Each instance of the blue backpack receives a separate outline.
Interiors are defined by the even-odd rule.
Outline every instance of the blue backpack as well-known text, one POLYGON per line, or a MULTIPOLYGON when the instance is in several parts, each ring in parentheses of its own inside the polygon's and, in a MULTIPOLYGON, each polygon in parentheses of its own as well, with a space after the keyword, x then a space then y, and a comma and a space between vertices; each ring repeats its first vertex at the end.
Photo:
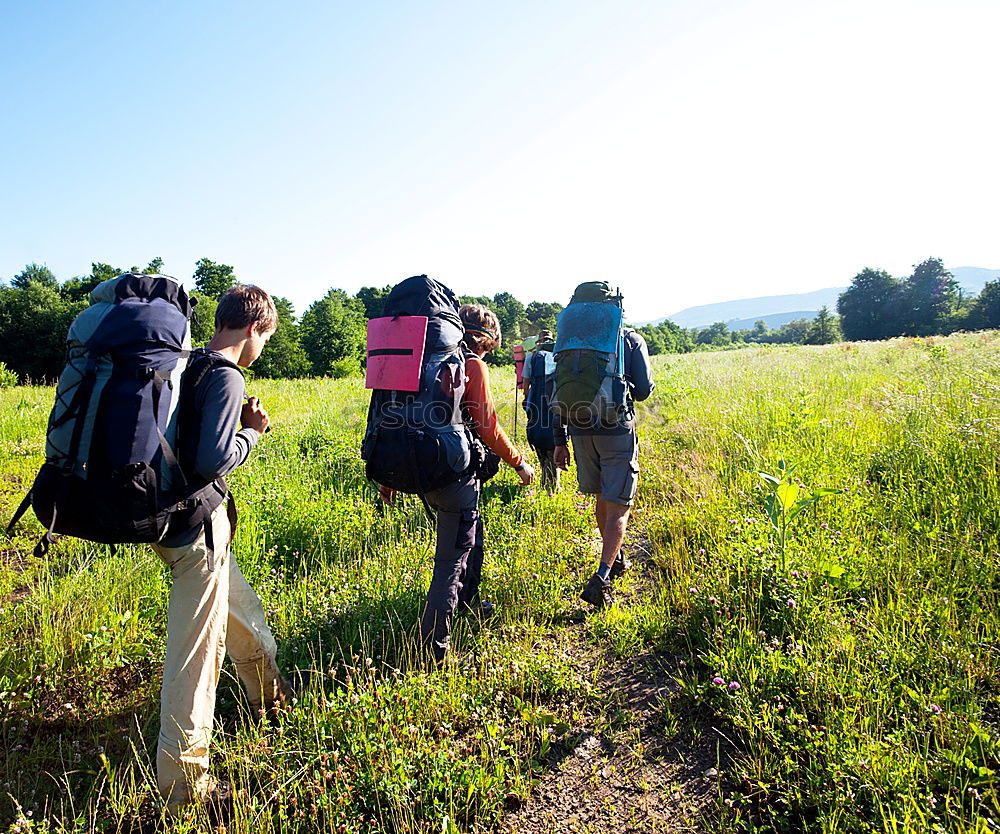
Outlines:
POLYGON ((59 380, 47 431, 44 463, 8 527, 8 533, 30 506, 47 531, 34 550, 43 556, 59 534, 69 535, 95 542, 113 544, 160 541, 174 517, 183 517, 191 527, 207 520, 224 498, 213 484, 191 484, 177 461, 178 401, 190 351, 190 319, 194 304, 178 281, 168 276, 127 273, 101 283, 90 294, 91 306, 79 314, 69 328, 67 362, 59 380))
POLYGON ((616 426, 629 418, 628 390, 624 373, 624 338, 623 315, 619 296, 609 296, 606 301, 580 301, 575 298, 557 317, 558 334, 555 348, 556 374, 552 407, 564 425, 585 429, 616 426))
POLYGON ((538 348, 529 358, 526 363, 530 384, 526 401, 526 412, 527 420, 526 435, 528 443, 536 449, 546 450, 555 448, 554 415, 550 408, 555 386, 556 363, 550 344, 548 350, 538 348))

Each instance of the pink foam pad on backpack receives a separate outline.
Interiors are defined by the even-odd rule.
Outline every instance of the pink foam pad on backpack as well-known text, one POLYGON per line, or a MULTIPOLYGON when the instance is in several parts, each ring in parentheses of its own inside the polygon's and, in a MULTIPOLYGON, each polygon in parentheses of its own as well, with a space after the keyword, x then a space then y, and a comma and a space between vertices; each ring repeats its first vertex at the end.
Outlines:
POLYGON ((424 316, 400 316, 370 319, 367 324, 367 361, 365 386, 369 389, 392 390, 415 392, 419 391, 424 347, 428 318, 424 316))
POLYGON ((514 345, 512 349, 515 364, 516 384, 518 388, 523 388, 523 369, 525 362, 525 351, 522 345, 514 345))

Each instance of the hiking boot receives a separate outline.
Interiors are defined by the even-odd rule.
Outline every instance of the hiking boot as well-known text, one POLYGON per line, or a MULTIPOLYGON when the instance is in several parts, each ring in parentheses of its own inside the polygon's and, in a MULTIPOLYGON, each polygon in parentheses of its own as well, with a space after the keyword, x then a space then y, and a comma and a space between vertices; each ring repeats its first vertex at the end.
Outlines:
POLYGON ((613 583, 619 578, 631 569, 632 565, 631 561, 626 557, 624 550, 620 551, 611 568, 609 576, 609 581, 613 583))
POLYGON ((610 581, 601 578, 599 574, 595 573, 592 576, 580 596, 583 600, 599 609, 612 604, 613 600, 610 581))
POLYGON ((234 815, 234 801, 232 787, 227 782, 220 782, 216 788, 205 798, 204 803, 210 823, 215 828, 228 825, 234 815))
POLYGON ((286 712, 298 703, 307 688, 312 675, 312 669, 297 669, 291 673, 288 678, 281 678, 278 687, 279 691, 275 700, 263 705, 250 703, 250 712, 262 725, 266 724, 272 729, 280 727, 280 716, 282 712, 286 712))

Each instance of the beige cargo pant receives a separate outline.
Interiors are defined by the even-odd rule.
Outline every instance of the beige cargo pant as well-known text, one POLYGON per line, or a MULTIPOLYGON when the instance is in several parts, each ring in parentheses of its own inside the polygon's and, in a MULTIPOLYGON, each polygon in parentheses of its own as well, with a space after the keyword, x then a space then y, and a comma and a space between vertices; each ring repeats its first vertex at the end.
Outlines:
POLYGON ((271 705, 288 689, 275 663, 276 643, 267 625, 263 605, 242 574, 229 549, 230 524, 224 503, 212 515, 215 556, 215 569, 209 572, 204 531, 191 544, 174 548, 153 545, 158 555, 169 566, 172 580, 168 609, 166 651, 161 699, 161 720, 156 762, 158 787, 171 813, 190 803, 202 801, 215 787, 215 780, 209 774, 209 752, 218 682, 225 653, 229 652, 246 690, 252 711, 271 705))

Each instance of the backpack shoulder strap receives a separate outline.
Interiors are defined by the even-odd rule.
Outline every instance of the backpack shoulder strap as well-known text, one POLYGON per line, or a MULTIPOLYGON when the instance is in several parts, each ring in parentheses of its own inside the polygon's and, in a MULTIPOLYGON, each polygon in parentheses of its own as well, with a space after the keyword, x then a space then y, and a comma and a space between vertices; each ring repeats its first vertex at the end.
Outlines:
POLYGON ((215 352, 201 348, 192 352, 185 374, 185 385, 192 394, 213 369, 220 366, 229 367, 243 374, 241 369, 236 364, 215 352))

